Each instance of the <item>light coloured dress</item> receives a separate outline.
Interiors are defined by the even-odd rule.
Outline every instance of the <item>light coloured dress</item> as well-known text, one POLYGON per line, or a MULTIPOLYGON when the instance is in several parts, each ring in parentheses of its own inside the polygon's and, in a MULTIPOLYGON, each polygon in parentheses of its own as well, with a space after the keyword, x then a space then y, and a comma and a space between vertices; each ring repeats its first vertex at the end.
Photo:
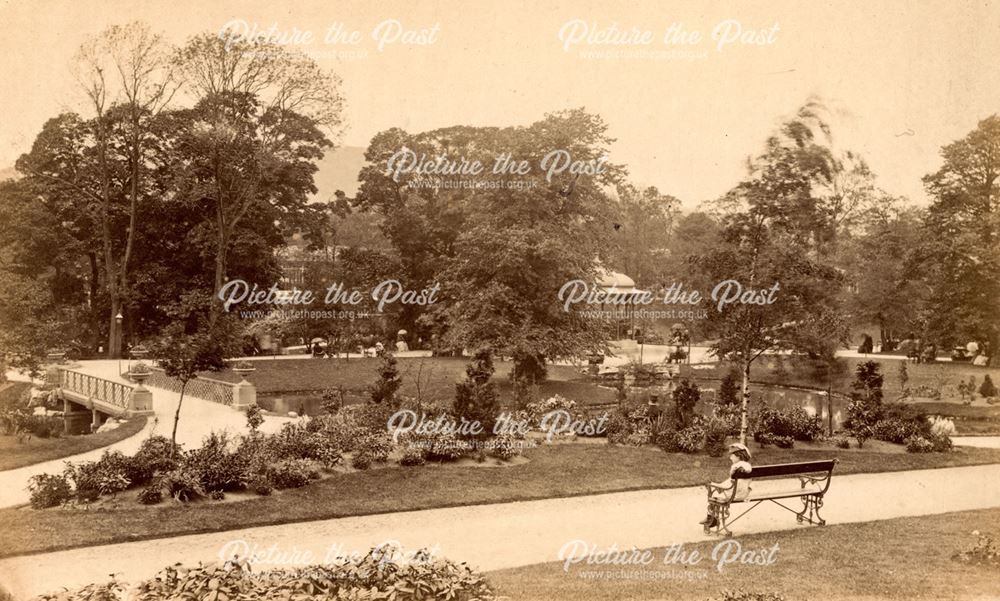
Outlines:
MULTIPOLYGON (((738 472, 744 474, 750 474, 752 470, 751 464, 746 461, 740 461, 731 465, 730 470, 730 478, 719 484, 727 490, 717 491, 711 496, 715 500, 724 501, 729 499, 732 493, 730 489, 735 481, 731 477, 738 472)), ((733 501, 740 501, 746 499, 750 491, 750 479, 746 478, 736 479, 736 492, 733 501)))

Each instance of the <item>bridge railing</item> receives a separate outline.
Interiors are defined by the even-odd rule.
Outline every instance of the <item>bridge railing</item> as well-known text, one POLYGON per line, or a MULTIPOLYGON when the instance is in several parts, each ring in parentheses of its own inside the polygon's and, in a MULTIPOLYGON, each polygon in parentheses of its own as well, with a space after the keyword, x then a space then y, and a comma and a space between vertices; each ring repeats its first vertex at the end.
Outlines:
MULTIPOLYGON (((185 394, 198 398, 228 406, 234 406, 234 383, 198 376, 188 382, 185 388, 185 394)), ((154 366, 151 370, 151 375, 146 382, 149 386, 160 388, 179 393, 181 389, 181 382, 175 378, 167 376, 163 370, 154 366)))
POLYGON ((125 410, 129 409, 129 401, 132 390, 131 386, 121 383, 66 369, 60 369, 60 387, 68 390, 125 410))

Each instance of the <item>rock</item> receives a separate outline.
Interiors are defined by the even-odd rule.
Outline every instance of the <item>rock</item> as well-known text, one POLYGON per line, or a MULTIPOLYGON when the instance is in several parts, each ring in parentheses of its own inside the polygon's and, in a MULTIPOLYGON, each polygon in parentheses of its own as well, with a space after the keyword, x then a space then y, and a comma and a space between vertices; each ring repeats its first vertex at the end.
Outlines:
POLYGON ((110 431, 115 429, 122 424, 116 419, 111 418, 106 421, 97 429, 95 433, 100 433, 110 431))

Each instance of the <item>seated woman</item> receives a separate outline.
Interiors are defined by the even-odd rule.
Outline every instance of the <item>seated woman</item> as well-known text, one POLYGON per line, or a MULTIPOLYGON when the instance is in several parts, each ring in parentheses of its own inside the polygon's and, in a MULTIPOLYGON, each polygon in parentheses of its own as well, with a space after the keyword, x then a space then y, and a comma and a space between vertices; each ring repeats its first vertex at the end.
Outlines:
POLYGON ((973 366, 988 366, 989 358, 984 354, 978 354, 973 360, 973 366))
POLYGON ((708 483, 710 493, 707 517, 699 523, 709 529, 718 526, 718 519, 714 512, 713 501, 728 501, 731 497, 735 501, 745 500, 750 491, 750 479, 744 478, 733 480, 735 473, 749 474, 753 471, 750 463, 751 453, 745 445, 740 443, 734 443, 728 446, 730 451, 729 457, 731 462, 728 479, 719 483, 708 483), (731 492, 734 485, 736 486, 735 497, 731 492))

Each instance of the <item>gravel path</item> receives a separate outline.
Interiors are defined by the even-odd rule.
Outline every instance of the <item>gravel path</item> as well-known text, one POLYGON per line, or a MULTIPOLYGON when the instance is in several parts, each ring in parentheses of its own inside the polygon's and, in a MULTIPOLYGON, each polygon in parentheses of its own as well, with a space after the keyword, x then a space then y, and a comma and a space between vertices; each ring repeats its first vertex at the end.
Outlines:
MULTIPOLYGON (((26 487, 31 476, 42 473, 57 473, 63 470, 65 461, 97 460, 105 450, 118 450, 127 454, 134 453, 145 438, 154 433, 169 436, 180 395, 166 390, 151 387, 155 415, 150 417, 145 428, 133 436, 99 449, 76 455, 10 470, 0 471, 0 508, 25 504, 30 499, 26 487)), ((213 431, 247 432, 245 416, 240 412, 219 404, 186 395, 183 402, 176 440, 189 449, 198 447, 206 435, 213 431)), ((115 374, 117 361, 89 361, 82 364, 78 371, 109 379, 119 378, 115 374)), ((291 418, 267 416, 261 430, 266 432, 275 431, 291 418)))
MULTIPOLYGON (((705 513, 704 488, 696 487, 430 510, 318 521, 95 547, 0 560, 0 580, 19 600, 62 587, 73 587, 105 579, 112 571, 127 583, 146 578, 175 561, 190 564, 217 560, 224 549, 272 553, 274 561, 258 563, 257 569, 302 563, 324 563, 332 547, 336 553, 361 552, 386 541, 396 541, 407 551, 430 547, 442 556, 466 562, 479 569, 491 570, 559 560, 559 551, 567 542, 578 539, 605 548, 613 544, 620 548, 661 546, 707 539, 697 522, 705 513)), ((996 483, 1000 478, 1000 465, 979 466, 834 477, 822 514, 832 524, 869 521, 1000 506, 996 483)), ((732 526, 736 535, 798 528, 793 515, 767 502, 732 526)))

